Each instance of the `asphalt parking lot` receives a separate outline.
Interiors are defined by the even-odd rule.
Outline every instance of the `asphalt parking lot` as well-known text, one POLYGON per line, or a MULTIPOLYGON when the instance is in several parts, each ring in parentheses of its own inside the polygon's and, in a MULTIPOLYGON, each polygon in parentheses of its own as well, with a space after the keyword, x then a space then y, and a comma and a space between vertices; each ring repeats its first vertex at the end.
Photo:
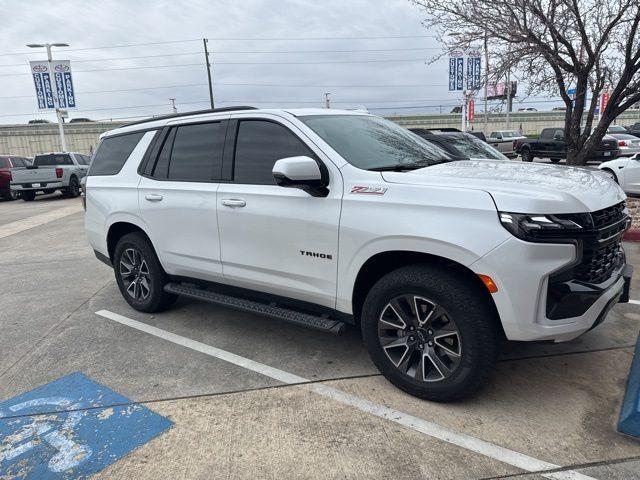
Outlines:
MULTIPOLYGON (((84 237, 82 208, 78 199, 63 199, 55 194, 30 201, 0 202, 0 327, 0 403, 77 371, 127 398, 131 407, 140 404, 171 421, 172 426, 102 469, 91 478, 302 478, 485 479, 489 478, 640 479, 640 442, 616 433, 615 428, 640 324, 640 304, 616 305, 605 323, 577 340, 564 344, 508 344, 489 384, 474 398, 455 404, 437 404, 419 400, 397 390, 378 374, 353 328, 340 338, 208 304, 180 300, 172 310, 151 316, 132 310, 122 299, 109 268, 96 260, 84 237)), ((30 463, 16 464, 0 478, 30 478, 30 463)), ((640 273, 640 246, 626 243, 627 257, 640 273)), ((115 405, 103 404, 87 406, 102 418, 110 416, 115 405)), ((0 461, 16 439, 0 436, 0 461)), ((630 297, 640 299, 640 275, 636 274, 630 297)), ((20 420, 19 413, 1 422, 20 420)))

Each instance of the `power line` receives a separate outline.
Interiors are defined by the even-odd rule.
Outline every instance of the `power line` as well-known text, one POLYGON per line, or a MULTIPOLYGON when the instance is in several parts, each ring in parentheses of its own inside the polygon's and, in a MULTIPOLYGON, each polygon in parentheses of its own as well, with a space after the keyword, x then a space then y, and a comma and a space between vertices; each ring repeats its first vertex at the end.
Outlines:
MULTIPOLYGON (((126 92, 143 91, 161 89, 176 88, 180 88, 202 86, 206 86, 206 83, 197 83, 195 84, 187 84, 175 85, 161 86, 141 88, 119 89, 110 90, 88 91, 80 91, 76 92, 76 95, 81 94, 81 95, 92 94, 113 93, 126 92)), ((7 96, 0 97, 0 99, 30 98, 34 98, 33 94, 29 95, 7 96)))
MULTIPOLYGON (((350 37, 266 37, 262 38, 252 37, 209 37, 209 41, 309 41, 348 40, 368 40, 393 39, 437 38, 433 35, 401 35, 397 36, 364 36, 360 37, 356 36, 350 37)), ((79 48, 65 48, 65 52, 121 48, 170 44, 202 41, 202 37, 197 39, 192 39, 152 42, 132 44, 126 44, 79 48)), ((39 52, 35 52, 23 51, 25 52, 5 53, 1 53, 0 56, 11 56, 36 54, 39 52)))

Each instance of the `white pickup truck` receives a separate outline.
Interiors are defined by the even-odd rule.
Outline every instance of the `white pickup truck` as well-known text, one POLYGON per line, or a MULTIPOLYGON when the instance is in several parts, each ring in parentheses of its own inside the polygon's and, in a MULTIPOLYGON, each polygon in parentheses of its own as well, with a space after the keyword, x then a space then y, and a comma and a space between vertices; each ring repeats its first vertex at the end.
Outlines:
POLYGON ((501 337, 521 341, 573 339, 601 323, 615 303, 627 301, 631 274, 620 240, 630 223, 623 191, 603 171, 495 160, 454 160, 445 152, 392 122, 365 113, 318 109, 262 110, 245 107, 182 114, 125 126, 103 135, 86 180, 86 233, 97 257, 114 268, 116 282, 125 300, 136 310, 154 312, 169 308, 179 295, 338 334, 349 324, 359 327, 373 361, 387 379, 411 394, 440 401, 462 398, 483 385, 496 359, 501 337))
POLYGON ((18 194, 24 201, 33 201, 38 191, 47 194, 59 190, 67 197, 77 197, 80 193, 80 182, 86 175, 90 161, 90 156, 71 152, 69 153, 49 153, 36 155, 32 165, 20 170, 13 172, 10 188, 18 194))

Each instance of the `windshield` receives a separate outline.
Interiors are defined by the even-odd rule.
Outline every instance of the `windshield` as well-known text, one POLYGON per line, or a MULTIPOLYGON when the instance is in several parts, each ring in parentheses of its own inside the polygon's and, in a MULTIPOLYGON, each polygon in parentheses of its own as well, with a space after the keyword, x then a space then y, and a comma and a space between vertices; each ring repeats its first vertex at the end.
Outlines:
POLYGON ((623 133, 627 132, 626 128, 620 126, 613 125, 608 127, 608 132, 613 133, 623 133))
POLYGON ((378 117, 361 115, 322 115, 301 117, 299 118, 325 141, 350 164, 356 167, 369 170, 384 169, 405 169, 420 168, 444 162, 453 161, 452 157, 437 147, 422 141, 414 134, 394 123, 378 117))
POLYGON ((520 137, 521 135, 519 132, 515 131, 503 131, 502 134, 503 138, 511 138, 520 137))
POLYGON ((463 133, 456 134, 450 134, 440 135, 441 139, 440 141, 448 143, 452 148, 459 152, 460 156, 470 158, 478 158, 498 160, 508 160, 508 158, 485 142, 478 139, 472 135, 463 133))

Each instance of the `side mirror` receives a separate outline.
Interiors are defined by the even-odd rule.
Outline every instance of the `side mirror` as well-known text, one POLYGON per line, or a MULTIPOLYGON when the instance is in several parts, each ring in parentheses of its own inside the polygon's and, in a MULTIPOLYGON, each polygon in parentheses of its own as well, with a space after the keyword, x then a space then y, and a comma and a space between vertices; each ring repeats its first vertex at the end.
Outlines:
POLYGON ((272 170, 273 175, 276 182, 279 186, 293 188, 299 188, 313 196, 322 197, 327 196, 328 192, 327 185, 317 162, 312 158, 304 156, 284 158, 276 161, 272 170))

